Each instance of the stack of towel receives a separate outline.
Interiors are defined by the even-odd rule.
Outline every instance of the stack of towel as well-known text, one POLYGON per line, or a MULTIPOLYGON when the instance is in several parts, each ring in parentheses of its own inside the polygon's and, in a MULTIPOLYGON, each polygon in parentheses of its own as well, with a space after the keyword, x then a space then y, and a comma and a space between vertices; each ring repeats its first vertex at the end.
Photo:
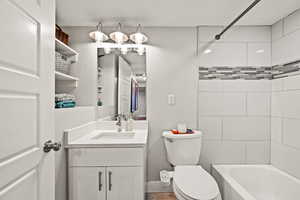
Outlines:
POLYGON ((75 107, 76 103, 75 100, 75 96, 70 94, 56 94, 55 97, 55 108, 70 108, 75 107))

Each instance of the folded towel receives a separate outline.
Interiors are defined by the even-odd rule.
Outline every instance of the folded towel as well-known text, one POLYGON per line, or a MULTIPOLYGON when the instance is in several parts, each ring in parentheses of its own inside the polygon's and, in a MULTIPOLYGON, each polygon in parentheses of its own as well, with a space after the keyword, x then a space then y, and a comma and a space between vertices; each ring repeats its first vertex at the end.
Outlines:
POLYGON ((75 101, 75 97, 74 95, 62 93, 63 94, 55 94, 55 102, 64 101, 75 101))
POLYGON ((55 108, 71 108, 76 106, 76 102, 72 101, 59 101, 61 102, 56 102, 55 104, 55 108))

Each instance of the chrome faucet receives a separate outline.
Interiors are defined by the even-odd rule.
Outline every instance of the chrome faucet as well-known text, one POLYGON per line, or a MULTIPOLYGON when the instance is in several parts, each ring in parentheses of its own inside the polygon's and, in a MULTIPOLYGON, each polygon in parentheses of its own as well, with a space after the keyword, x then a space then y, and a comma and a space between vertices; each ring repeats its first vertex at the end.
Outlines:
POLYGON ((122 118, 125 119, 126 119, 126 116, 123 114, 118 114, 116 118, 117 120, 116 124, 118 128, 117 129, 118 132, 121 132, 122 130, 122 118))

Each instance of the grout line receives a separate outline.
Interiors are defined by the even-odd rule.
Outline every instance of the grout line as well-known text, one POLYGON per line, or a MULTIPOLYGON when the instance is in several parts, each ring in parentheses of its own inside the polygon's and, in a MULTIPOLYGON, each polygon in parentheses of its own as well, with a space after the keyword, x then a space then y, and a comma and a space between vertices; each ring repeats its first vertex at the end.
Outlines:
POLYGON ((280 140, 281 138, 280 144, 284 145, 282 144, 284 144, 283 141, 284 138, 283 137, 284 133, 283 135, 284 129, 284 119, 285 118, 281 117, 281 128, 280 132, 281 130, 281 135, 279 136, 281 136, 280 140))
POLYGON ((224 138, 224 129, 223 131, 224 127, 224 121, 222 120, 224 120, 222 116, 221 119, 221 139, 223 142, 224 138))
POLYGON ((249 116, 248 109, 248 96, 249 98, 248 93, 247 91, 245 94, 246 99, 245 97, 245 111, 247 118, 249 116))
POLYGON ((247 146, 247 142, 245 142, 244 146, 245 144, 245 162, 247 165, 247 159, 248 161, 247 154, 247 150, 248 152, 247 146))
POLYGON ((249 65, 249 44, 250 43, 246 42, 246 61, 248 67, 249 65))

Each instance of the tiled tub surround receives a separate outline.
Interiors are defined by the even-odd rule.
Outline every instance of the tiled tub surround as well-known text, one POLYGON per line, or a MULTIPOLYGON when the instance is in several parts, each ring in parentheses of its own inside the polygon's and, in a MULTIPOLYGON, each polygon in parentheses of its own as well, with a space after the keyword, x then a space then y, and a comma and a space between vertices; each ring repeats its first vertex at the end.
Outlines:
POLYGON ((270 131, 271 81, 269 80, 199 80, 199 106, 198 111, 200 129, 204 134, 203 146, 200 158, 200 163, 205 169, 210 170, 211 164, 266 164, 270 162, 270 131))
POLYGON ((276 168, 270 165, 214 165, 213 168, 212 173, 218 182, 220 190, 221 191, 223 200, 269 200, 273 199, 280 200, 289 200, 298 199, 300 195, 299 186, 300 188, 300 180, 299 180, 276 168))
POLYGON ((285 171, 298 178, 300 178, 300 136, 299 132, 300 128, 300 75, 296 76, 288 77, 280 79, 272 80, 272 92, 271 115, 271 163, 275 166, 285 171))

